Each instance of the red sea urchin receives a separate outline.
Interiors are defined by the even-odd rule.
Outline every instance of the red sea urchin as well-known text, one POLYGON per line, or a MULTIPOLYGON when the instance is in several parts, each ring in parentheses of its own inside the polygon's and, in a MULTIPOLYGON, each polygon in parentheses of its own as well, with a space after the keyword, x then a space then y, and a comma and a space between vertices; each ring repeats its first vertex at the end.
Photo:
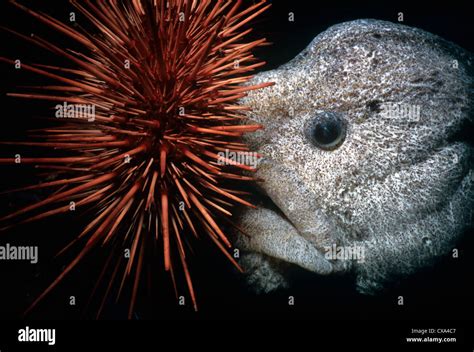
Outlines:
MULTIPOLYGON (((15 6, 81 45, 85 50, 81 52, 63 49, 38 36, 28 37, 8 29, 9 32, 67 59, 74 67, 56 67, 40 64, 29 65, 21 63, 21 68, 55 80, 61 84, 35 87, 43 92, 13 93, 9 96, 49 101, 56 104, 56 126, 33 131, 30 140, 23 142, 1 142, 55 150, 55 156, 3 158, 1 164, 17 163, 39 165, 48 171, 52 180, 22 188, 22 190, 50 189, 49 197, 0 218, 2 229, 21 223, 29 222, 76 209, 92 208, 97 215, 64 250, 74 245, 81 247, 77 255, 31 305, 30 310, 49 292, 95 247, 107 248, 109 255, 101 275, 108 271, 112 273, 110 282, 121 279, 118 295, 127 279, 131 281, 132 291, 129 318, 132 314, 144 261, 156 260, 145 250, 148 245, 160 247, 165 270, 169 271, 174 285, 176 265, 181 265, 195 310, 197 305, 186 259, 190 236, 207 235, 235 266, 240 268, 226 248, 232 246, 216 220, 218 214, 231 215, 228 208, 237 203, 253 206, 242 198, 241 191, 226 188, 223 184, 226 180, 251 181, 252 177, 242 175, 242 170, 253 170, 250 166, 221 157, 226 151, 249 153, 249 148, 240 140, 243 133, 255 131, 262 126, 242 124, 247 108, 237 103, 248 90, 262 88, 269 85, 241 86, 251 78, 249 72, 262 65, 251 53, 252 49, 265 44, 265 38, 246 43, 241 41, 252 29, 242 29, 254 18, 270 6, 263 1, 242 10, 240 1, 135 0, 122 4, 112 0, 108 2, 71 2, 95 28, 94 34, 64 24, 45 14, 33 11, 13 1, 15 6), (88 109, 87 118, 76 116, 77 109, 88 109), (130 257, 125 262, 123 254, 123 248, 130 248, 130 257)), ((100 310, 113 285, 109 284, 105 292, 100 310)), ((14 60, 0 58, 4 62, 14 65, 14 60)))

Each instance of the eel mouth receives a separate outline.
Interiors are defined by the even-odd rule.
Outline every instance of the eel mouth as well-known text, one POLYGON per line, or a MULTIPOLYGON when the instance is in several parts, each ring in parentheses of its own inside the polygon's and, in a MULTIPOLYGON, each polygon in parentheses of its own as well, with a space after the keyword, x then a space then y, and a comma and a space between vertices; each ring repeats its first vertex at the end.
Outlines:
POLYGON ((240 243, 243 250, 271 257, 279 261, 294 264, 304 269, 323 275, 327 275, 333 272, 335 268, 332 262, 324 257, 324 248, 319 248, 302 233, 291 219, 287 216, 282 208, 278 205, 278 201, 274 201, 262 186, 258 186, 254 189, 255 193, 254 203, 259 207, 256 209, 247 210, 242 216, 241 223, 246 232, 250 237, 242 239, 240 243))

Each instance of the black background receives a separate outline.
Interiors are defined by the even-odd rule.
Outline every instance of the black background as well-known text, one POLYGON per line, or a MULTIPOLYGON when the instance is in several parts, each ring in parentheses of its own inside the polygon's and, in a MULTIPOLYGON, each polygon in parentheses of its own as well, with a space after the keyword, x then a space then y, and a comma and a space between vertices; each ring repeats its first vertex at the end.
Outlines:
MULTIPOLYGON (((350 276, 324 278, 297 270, 293 274, 294 284, 290 290, 264 295, 256 295, 248 291, 240 276, 235 273, 230 264, 206 244, 197 244, 196 256, 191 259, 192 273, 195 283, 200 310, 195 314, 189 306, 179 307, 169 291, 170 281, 159 272, 157 278, 163 288, 152 295, 142 295, 134 317, 139 319, 156 318, 187 318, 191 319, 210 318, 310 318, 326 320, 341 319, 441 319, 470 318, 470 312, 474 311, 472 282, 474 262, 472 230, 459 245, 460 259, 442 258, 433 268, 428 268, 375 296, 362 296, 355 291, 353 280, 350 276), (295 296, 295 306, 287 306, 288 295, 295 296), (398 295, 404 295, 405 306, 397 306, 398 295)), ((256 50, 256 54, 268 63, 265 69, 275 68, 293 58, 319 33, 334 24, 354 19, 373 18, 396 22, 399 11, 404 13, 404 24, 421 28, 441 36, 473 52, 472 14, 467 5, 459 5, 452 2, 424 5, 379 2, 375 4, 355 2, 351 5, 330 1, 322 2, 293 0, 272 2, 274 6, 254 23, 256 37, 265 37, 274 45, 256 50), (288 12, 294 12, 295 22, 288 22, 288 12)), ((88 217, 81 219, 65 216, 17 228, 0 235, 0 243, 40 244, 40 265, 0 263, 0 318, 18 318, 31 301, 44 289, 59 272, 65 261, 52 259, 57 250, 76 234, 88 217)), ((94 318, 93 313, 84 310, 84 304, 93 285, 101 262, 96 254, 80 266, 30 314, 30 318, 94 318), (69 307, 68 300, 69 295, 76 295, 77 307, 69 307)), ((29 129, 39 123, 30 116, 47 114, 50 105, 5 97, 6 92, 16 91, 18 86, 46 82, 43 78, 27 72, 17 73, 11 66, 1 63, 0 68, 2 77, 0 138, 5 141, 21 137, 26 125, 29 129)), ((0 10, 3 17, 2 25, 28 35, 32 32, 42 35, 54 42, 72 48, 78 48, 73 43, 3 1, 0 10)), ((62 65, 61 59, 3 32, 1 36, 2 57, 21 58, 23 62, 37 62, 62 65)), ((62 1, 47 2, 23 1, 27 6, 46 12, 66 22, 72 6, 62 1)), ((31 178, 27 170, 20 173, 13 168, 1 166, 0 175, 2 190, 31 178)), ((2 213, 20 204, 35 200, 38 194, 10 197, 1 195, 0 208, 2 213)), ((126 318, 127 296, 117 303, 109 302, 102 318, 126 318)), ((1 158, 11 154, 13 150, 1 145, 1 158)))

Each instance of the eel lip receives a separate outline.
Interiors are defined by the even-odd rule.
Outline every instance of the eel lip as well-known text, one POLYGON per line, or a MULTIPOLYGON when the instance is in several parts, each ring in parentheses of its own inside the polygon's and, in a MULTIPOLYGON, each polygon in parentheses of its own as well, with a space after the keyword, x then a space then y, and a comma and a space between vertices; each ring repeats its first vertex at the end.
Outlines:
POLYGON ((334 267, 332 263, 325 258, 324 254, 309 241, 302 236, 296 227, 265 191, 261 187, 257 192, 259 193, 258 202, 260 206, 258 209, 249 211, 244 214, 243 221, 249 225, 249 230, 251 237, 246 244, 246 250, 263 254, 279 260, 297 265, 307 270, 323 275, 328 275, 334 271, 334 267))

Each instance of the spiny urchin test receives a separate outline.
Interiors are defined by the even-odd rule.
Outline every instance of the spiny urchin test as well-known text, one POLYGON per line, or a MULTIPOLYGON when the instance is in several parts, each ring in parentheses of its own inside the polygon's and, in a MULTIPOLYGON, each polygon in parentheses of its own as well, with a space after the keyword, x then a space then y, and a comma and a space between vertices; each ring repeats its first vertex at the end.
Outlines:
MULTIPOLYGON (((253 206, 245 200, 245 192, 226 185, 255 180, 242 172, 253 167, 228 157, 229 153, 250 154, 250 150, 241 140, 242 134, 260 129, 260 125, 244 124, 246 107, 237 103, 248 91, 265 87, 272 83, 243 86, 251 77, 251 72, 262 65, 250 51, 265 44, 265 38, 248 42, 243 41, 249 32, 248 23, 268 8, 264 0, 242 10, 241 1, 136 0, 124 2, 70 2, 94 26, 94 31, 87 31, 78 26, 69 26, 46 14, 34 11, 11 0, 12 4, 80 45, 83 51, 76 51, 61 47, 36 35, 29 36, 6 29, 17 36, 68 60, 68 67, 21 63, 21 68, 55 81, 53 85, 42 85, 23 93, 8 93, 13 97, 50 101, 56 108, 55 126, 32 130, 28 141, 5 141, 1 143, 39 148, 42 156, 19 155, 0 159, 1 164, 34 164, 49 172, 49 180, 10 191, 48 189, 48 197, 1 217, 1 225, 3 229, 70 211, 72 206, 77 210, 92 210, 96 215, 64 250, 80 247, 78 253, 62 272, 31 305, 30 310, 95 248, 102 248, 106 260, 99 282, 107 271, 111 281, 103 293, 104 298, 110 294, 115 280, 119 281, 118 296, 127 282, 131 285, 130 317, 132 313, 144 266, 148 262, 160 262, 175 283, 176 267, 183 273, 195 310, 197 305, 186 256, 190 249, 189 237, 207 237, 239 268, 227 249, 232 246, 216 218, 231 216, 231 207, 237 203, 253 206), (123 257, 123 248, 130 248, 130 258, 123 257)), ((11 65, 19 64, 15 60, 1 57, 1 61, 11 65)))

